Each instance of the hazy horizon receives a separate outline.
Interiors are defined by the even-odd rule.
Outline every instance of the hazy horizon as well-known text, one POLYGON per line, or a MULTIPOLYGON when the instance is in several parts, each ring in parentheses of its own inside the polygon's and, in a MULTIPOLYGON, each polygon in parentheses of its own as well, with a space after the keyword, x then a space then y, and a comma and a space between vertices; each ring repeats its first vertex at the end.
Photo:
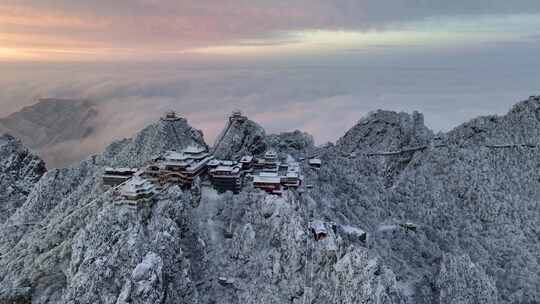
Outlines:
POLYGON ((233 109, 240 108, 272 133, 297 129, 313 134, 318 143, 334 141, 368 112, 379 109, 424 113, 426 124, 435 131, 448 130, 476 116, 505 113, 516 102, 540 93, 540 60, 536 54, 540 49, 540 2, 534 1, 431 1, 427 3, 403 1, 304 1, 226 1, 217 5, 210 1, 160 1, 140 0, 127 3, 100 1, 7 1, 0 5, 0 111, 1 118, 45 98, 92 99, 100 104, 102 126, 96 142, 130 135, 169 109, 174 109, 187 117, 192 125, 202 129, 210 142, 222 126, 223 117, 233 109))

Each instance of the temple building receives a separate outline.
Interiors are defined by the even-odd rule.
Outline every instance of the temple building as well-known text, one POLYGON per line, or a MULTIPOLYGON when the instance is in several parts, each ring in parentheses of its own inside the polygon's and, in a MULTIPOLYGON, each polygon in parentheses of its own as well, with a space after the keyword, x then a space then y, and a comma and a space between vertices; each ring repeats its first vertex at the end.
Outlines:
POLYGON ((156 186, 151 182, 145 179, 138 176, 135 176, 124 184, 121 189, 121 194, 125 199, 134 201, 151 199, 157 192, 156 186))
POLYGON ((281 182, 285 187, 289 187, 296 188, 300 186, 302 178, 300 172, 300 167, 298 163, 294 162, 293 163, 289 163, 287 167, 285 175, 281 175, 281 182))
POLYGON ((310 167, 315 168, 320 168, 322 163, 321 159, 317 158, 312 158, 310 159, 309 159, 308 163, 310 167))
POLYGON ((169 110, 171 111, 167 111, 163 117, 161 119, 165 121, 176 121, 182 119, 182 117, 178 116, 175 111, 169 110))
POLYGON ((264 155, 264 159, 268 162, 276 162, 277 160, 277 153, 273 150, 267 150, 264 155))
POLYGON ((152 182, 157 183, 159 182, 159 178, 162 167, 160 164, 154 163, 152 163, 143 168, 142 178, 143 177, 152 182))
POLYGON ((253 187, 261 189, 271 194, 281 194, 281 179, 277 173, 266 172, 262 172, 253 176, 253 187))
POLYGON ((229 119, 230 122, 236 121, 243 122, 247 120, 247 116, 242 115, 242 112, 239 110, 234 110, 230 116, 229 119))
POLYGON ((240 192, 242 185, 242 178, 243 174, 242 169, 242 165, 238 163, 229 161, 223 161, 213 160, 212 165, 209 170, 210 180, 214 188, 220 192, 231 191, 234 193, 240 192))
POLYGON ((254 157, 250 155, 243 155, 239 162, 242 166, 242 169, 245 170, 249 170, 252 168, 253 160, 254 162, 254 157))
POLYGON ((328 233, 325 223, 320 220, 315 220, 310 223, 310 225, 311 231, 315 240, 318 241, 322 240, 328 237, 328 233))
POLYGON ((133 177, 133 176, 137 171, 137 169, 133 168, 115 168, 107 167, 102 177, 103 181, 103 184, 107 186, 116 186, 125 182, 128 180, 133 177))
POLYGON ((264 158, 262 159, 258 159, 258 161, 256 165, 257 169, 261 170, 265 172, 270 172, 277 173, 279 170, 279 164, 277 160, 277 154, 274 150, 269 150, 264 154, 264 158))
POLYGON ((184 187, 191 187, 192 184, 195 177, 204 173, 207 168, 207 164, 211 161, 213 157, 209 155, 205 148, 201 147, 190 146, 180 152, 174 151, 167 151, 160 157, 156 161, 153 168, 151 168, 146 172, 157 174, 159 179, 160 184, 178 184, 184 187))

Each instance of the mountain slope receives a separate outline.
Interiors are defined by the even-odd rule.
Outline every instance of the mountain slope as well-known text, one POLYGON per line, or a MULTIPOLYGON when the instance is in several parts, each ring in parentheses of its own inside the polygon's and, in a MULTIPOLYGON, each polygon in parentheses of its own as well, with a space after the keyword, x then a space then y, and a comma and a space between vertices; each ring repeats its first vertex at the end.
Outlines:
POLYGON ((40 158, 34 155, 17 140, 11 136, 6 134, 0 136, 0 190, 0 223, 2 223, 21 205, 22 205, 36 183, 46 171, 45 164, 40 158))
MULTIPOLYGON (((78 239, 85 236, 86 231, 91 231, 88 237, 95 238, 106 237, 103 244, 95 241, 84 242, 85 246, 94 246, 88 249, 82 248, 85 258, 92 259, 92 254, 99 256, 104 254, 102 246, 111 247, 110 234, 100 232, 95 234, 93 228, 114 233, 113 225, 132 209, 126 206, 117 207, 113 202, 111 191, 105 192, 100 181, 105 166, 140 165, 162 149, 181 149, 189 145, 201 144, 202 134, 189 126, 185 120, 171 121, 160 121, 146 128, 136 138, 112 144, 103 154, 91 157, 69 168, 55 169, 46 173, 33 188, 26 201, 0 228, 4 233, 0 237, 0 260, 1 300, 33 301, 31 303, 55 303, 68 301, 71 293, 77 293, 78 283, 84 284, 85 268, 79 265, 75 257, 78 239)), ((128 219, 129 225, 134 225, 134 234, 142 233, 142 226, 145 230, 147 222, 145 217, 140 226, 128 219)), ((97 278, 102 274, 95 272, 91 277, 94 281, 91 285, 98 289, 98 281, 107 279, 107 277, 97 278)), ((103 297, 99 302, 109 302, 108 294, 100 289, 95 291, 103 297)), ((89 291, 85 291, 87 303, 97 303, 89 291)), ((125 267, 122 260, 117 259, 118 267, 125 267)), ((140 244, 142 250, 148 245, 145 241, 140 244)), ((131 256, 135 253, 130 251, 126 253, 131 256)))
POLYGON ((265 140, 266 132, 260 125, 255 122, 248 119, 243 120, 233 120, 228 122, 225 128, 216 140, 213 150, 214 155, 219 159, 237 159, 246 154, 256 155, 264 152, 266 148, 265 140))
POLYGON ((449 143, 465 146, 486 145, 517 144, 525 144, 540 145, 540 106, 538 101, 533 98, 516 103, 507 114, 502 116, 485 116, 474 119, 448 132, 448 139, 449 143))
MULTIPOLYGON (((316 152, 323 162, 321 170, 310 169, 304 162, 305 184, 313 185, 303 194, 291 191, 278 198, 247 187, 238 195, 220 194, 208 187, 190 192, 172 186, 159 195, 154 203, 127 205, 101 186, 100 179, 105 165, 139 166, 162 150, 204 144, 202 134, 184 121, 160 121, 146 128, 133 138, 111 144, 104 153, 89 158, 69 168, 49 171, 35 184, 25 202, 1 225, 0 246, 0 302, 39 303, 305 303, 534 303, 540 300, 539 253, 540 192, 539 147, 492 148, 474 144, 461 144, 468 139, 459 135, 466 124, 443 136, 451 139, 447 146, 429 146, 433 134, 423 124, 420 114, 377 112, 361 120, 335 145, 313 148, 307 136, 299 133, 264 137, 264 130, 239 127, 219 150, 226 156, 251 151, 247 148, 268 146, 303 157, 316 152), (315 242, 309 227, 317 219, 328 224, 328 238, 315 242), (365 244, 353 233, 360 228, 369 233, 365 244), (395 155, 370 153, 405 150, 395 155), (426 148, 411 151, 405 149, 419 146, 426 148), (232 140, 236 137, 261 140, 232 140), (230 230, 233 238, 228 238, 224 232, 230 230)), ((483 142, 508 140, 512 137, 499 138, 496 134, 519 134, 535 121, 515 121, 512 111, 499 119, 515 123, 497 126, 497 132, 487 132, 483 142)), ((519 116, 532 118, 538 103, 519 110, 519 116)))
MULTIPOLYGON (((339 157, 344 139, 340 140, 337 146, 327 148, 321 156, 326 165, 318 172, 309 174, 308 180, 315 185, 311 194, 319 204, 318 211, 324 217, 352 223, 360 223, 372 233, 372 247, 401 279, 401 283, 410 289, 415 303, 533 303, 539 300, 539 266, 537 256, 540 251, 538 223, 540 219, 540 199, 538 166, 540 159, 540 147, 500 148, 489 148, 479 144, 462 145, 466 139, 451 141, 448 147, 435 147, 393 155, 371 155, 359 152, 355 157, 339 157), (463 277, 474 278, 487 294, 482 296, 463 290, 463 277), (411 221, 417 226, 416 232, 408 232, 399 225, 411 221), (401 163, 400 171, 390 169, 401 163), (448 289, 460 294, 448 295, 448 289), (464 267, 460 259, 467 261, 464 267), (439 287, 428 288, 432 284, 439 287)), ((501 117, 500 121, 515 121, 486 132, 482 142, 494 142, 504 144, 522 135, 518 132, 537 133, 538 129, 531 120, 514 120, 512 110, 508 115, 501 117), (500 137, 501 132, 508 137, 500 137)), ((373 126, 369 123, 355 127, 359 137, 348 138, 347 142, 367 142, 384 151, 395 151, 398 144, 386 148, 377 143, 377 135, 367 136, 379 127, 376 119, 373 126)), ((538 102, 520 111, 521 117, 533 117, 538 102)), ((445 136, 459 138, 460 130, 470 128, 468 122, 445 136)), ((398 142, 400 136, 379 138, 381 142, 398 142)), ((539 137, 530 137, 534 142, 539 137)))
POLYGON ((177 120, 161 120, 145 128, 137 134, 133 138, 116 141, 107 147, 101 158, 103 162, 112 162, 118 166, 129 166, 133 167, 140 166, 145 162, 156 156, 161 152, 168 150, 180 150, 188 146, 193 145, 206 147, 204 140, 202 131, 194 128, 189 125, 186 119, 180 118, 177 120))
POLYGON ((399 150, 406 147, 414 147, 428 144, 432 137, 432 133, 424 124, 424 119, 422 114, 415 112, 411 115, 404 113, 399 113, 379 110, 370 114, 362 119, 341 138, 337 141, 336 145, 339 146, 341 151, 347 154, 359 151, 399 150))

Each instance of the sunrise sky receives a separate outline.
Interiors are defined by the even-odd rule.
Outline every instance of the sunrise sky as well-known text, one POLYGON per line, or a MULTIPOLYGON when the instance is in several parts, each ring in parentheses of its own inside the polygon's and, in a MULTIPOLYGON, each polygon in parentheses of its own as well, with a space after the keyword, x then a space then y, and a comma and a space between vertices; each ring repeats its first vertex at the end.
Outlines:
POLYGON ((175 109, 183 114, 211 140, 222 126, 224 115, 234 108, 241 108, 271 132, 300 129, 313 133, 318 142, 334 141, 366 113, 380 108, 401 111, 419 110, 425 114, 427 124, 435 130, 447 130, 477 115, 506 112, 512 104, 533 94, 540 94, 540 0, 530 0, 257 0, 185 1, 181 0, 1 0, 0 9, 0 118, 36 102, 39 97, 88 98, 100 102, 104 121, 115 121, 115 127, 104 130, 106 143, 111 137, 128 136, 156 118, 166 109, 175 109))
POLYGON ((538 39, 537 32, 540 25, 540 5, 538 1, 476 0, 472 1, 358 0, 288 0, 226 1, 126 0, 121 1, 23 0, 4 0, 0 6, 0 59, 6 61, 89 61, 112 60, 163 60, 194 56, 276 56, 329 54, 350 49, 361 50, 385 46, 396 48, 418 45, 427 49, 462 46, 473 47, 491 42, 522 42, 538 39))

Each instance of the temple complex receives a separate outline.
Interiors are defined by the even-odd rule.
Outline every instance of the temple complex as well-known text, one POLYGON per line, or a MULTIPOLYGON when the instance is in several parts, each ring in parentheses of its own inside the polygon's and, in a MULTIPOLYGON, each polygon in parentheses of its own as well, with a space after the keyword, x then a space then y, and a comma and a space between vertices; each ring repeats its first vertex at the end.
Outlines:
MULTIPOLYGON (((269 149, 261 156, 245 155, 235 160, 224 160, 214 158, 213 153, 209 152, 206 147, 195 145, 187 147, 180 151, 169 150, 155 157, 142 168, 106 168, 103 177, 103 185, 108 186, 121 186, 121 195, 128 200, 145 200, 167 187, 171 185, 178 185, 184 189, 190 189, 198 176, 202 180, 208 180, 210 185, 219 192, 230 191, 234 193, 239 193, 244 185, 251 184, 256 188, 263 190, 271 194, 281 195, 284 190, 293 189, 300 187, 303 179, 300 164, 289 155, 279 155, 275 150, 269 149)), ((244 121, 248 118, 242 115, 240 111, 235 111, 229 118, 229 123, 236 121, 244 121)), ((163 120, 174 120, 181 119, 171 110, 164 115, 163 120)), ((315 159, 309 159, 310 166, 320 166, 320 159, 317 164, 315 159)))

